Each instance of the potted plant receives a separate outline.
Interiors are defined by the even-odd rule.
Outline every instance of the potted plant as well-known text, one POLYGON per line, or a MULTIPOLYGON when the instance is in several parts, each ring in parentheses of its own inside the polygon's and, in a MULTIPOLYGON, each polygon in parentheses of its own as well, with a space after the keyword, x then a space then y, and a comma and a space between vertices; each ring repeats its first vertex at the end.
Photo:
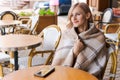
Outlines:
POLYGON ((49 9, 45 10, 47 9, 40 9, 39 12, 40 17, 39 18, 38 26, 36 30, 37 33, 39 34, 43 29, 49 25, 54 24, 58 25, 57 24, 57 15, 54 15, 56 14, 49 9))
POLYGON ((54 16, 56 14, 53 12, 49 9, 45 10, 47 9, 40 9, 39 11, 39 15, 42 16, 54 16))
POLYGON ((30 16, 32 16, 33 12, 28 12, 22 11, 18 13, 19 19, 20 20, 21 20, 23 24, 26 24, 28 21, 30 16))
POLYGON ((21 11, 21 12, 17 14, 20 16, 31 16, 32 14, 32 12, 27 12, 21 11))

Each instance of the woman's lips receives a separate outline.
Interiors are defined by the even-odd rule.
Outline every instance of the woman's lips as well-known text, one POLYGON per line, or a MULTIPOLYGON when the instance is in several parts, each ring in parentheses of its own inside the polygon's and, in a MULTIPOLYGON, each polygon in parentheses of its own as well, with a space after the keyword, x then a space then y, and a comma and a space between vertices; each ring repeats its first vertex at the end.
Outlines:
POLYGON ((72 23, 78 23, 80 21, 75 21, 72 23))

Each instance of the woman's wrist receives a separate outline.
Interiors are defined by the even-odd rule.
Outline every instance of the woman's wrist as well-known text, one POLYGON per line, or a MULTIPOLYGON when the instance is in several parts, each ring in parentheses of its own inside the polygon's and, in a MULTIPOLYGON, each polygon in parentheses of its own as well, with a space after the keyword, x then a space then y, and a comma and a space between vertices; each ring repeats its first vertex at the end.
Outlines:
POLYGON ((74 57, 75 58, 76 58, 78 54, 74 51, 74 49, 72 50, 74 57))

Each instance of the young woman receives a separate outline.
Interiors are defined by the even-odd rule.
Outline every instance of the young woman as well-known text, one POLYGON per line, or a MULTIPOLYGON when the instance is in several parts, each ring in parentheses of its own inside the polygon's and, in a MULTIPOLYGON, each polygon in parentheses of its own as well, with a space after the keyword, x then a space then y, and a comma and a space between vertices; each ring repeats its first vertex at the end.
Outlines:
POLYGON ((100 79, 101 78, 101 74, 106 62, 107 58, 107 51, 106 47, 105 38, 102 32, 101 32, 97 29, 96 28, 94 24, 93 25, 92 15, 88 5, 85 3, 77 3, 71 7, 69 12, 68 15, 69 24, 67 26, 68 29, 64 32, 63 32, 61 40, 59 45, 55 53, 55 55, 53 59, 52 65, 58 65, 74 67, 74 68, 81 69, 90 73, 94 75, 100 79))
POLYGON ((59 3, 59 0, 50 0, 50 7, 51 11, 55 12, 56 16, 58 12, 59 3))

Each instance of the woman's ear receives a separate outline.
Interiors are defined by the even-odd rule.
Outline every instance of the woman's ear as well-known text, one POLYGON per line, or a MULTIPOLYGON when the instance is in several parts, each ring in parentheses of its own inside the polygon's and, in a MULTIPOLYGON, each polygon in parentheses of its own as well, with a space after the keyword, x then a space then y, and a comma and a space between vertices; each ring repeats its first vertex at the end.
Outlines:
POLYGON ((89 19, 90 17, 90 13, 87 13, 86 15, 86 19, 89 19))

